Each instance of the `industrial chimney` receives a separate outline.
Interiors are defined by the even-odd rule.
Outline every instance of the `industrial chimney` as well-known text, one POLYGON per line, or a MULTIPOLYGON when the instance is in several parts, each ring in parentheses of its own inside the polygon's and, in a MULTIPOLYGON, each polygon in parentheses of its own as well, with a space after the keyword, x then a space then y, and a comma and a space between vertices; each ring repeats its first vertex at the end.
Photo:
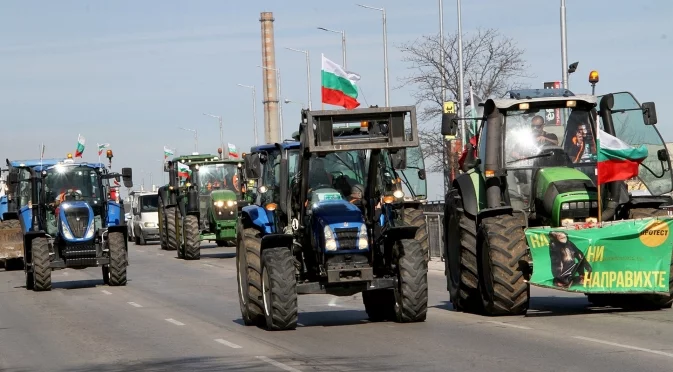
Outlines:
POLYGON ((279 99, 277 89, 277 79, 275 59, 275 48, 273 28, 273 24, 274 20, 272 12, 261 12, 260 18, 262 37, 262 67, 262 71, 264 119, 264 123, 265 143, 274 143, 281 142, 279 134, 279 99))

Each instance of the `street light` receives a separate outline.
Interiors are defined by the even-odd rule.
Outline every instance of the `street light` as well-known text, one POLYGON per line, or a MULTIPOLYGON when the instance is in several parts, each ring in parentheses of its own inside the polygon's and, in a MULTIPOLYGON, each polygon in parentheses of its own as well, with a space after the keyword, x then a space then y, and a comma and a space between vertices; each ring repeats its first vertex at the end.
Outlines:
MULTIPOLYGON (((459 107, 459 113, 461 119, 465 117, 464 107, 465 103, 464 94, 463 60, 462 33, 461 1, 462 0, 457 0, 458 30, 458 49, 459 71, 459 98, 460 102, 459 107)), ((465 120, 461 120, 461 144, 464 148, 466 145, 467 137, 465 132, 466 130, 466 125, 465 120)))
POLYGON ((385 95, 385 103, 386 107, 389 107, 389 92, 388 69, 387 41, 387 37, 386 14, 384 8, 377 8, 359 4, 355 4, 364 8, 381 11, 382 12, 383 28, 383 33, 384 55, 384 73, 385 95))
MULTIPOLYGON (((279 69, 277 68, 272 68, 258 65, 257 67, 264 69, 276 71, 277 75, 277 81, 276 79, 277 89, 279 100, 282 96, 281 91, 281 74, 279 69)), ((279 105, 280 131, 280 139, 282 142, 283 138, 283 116, 282 105, 279 105)))
POLYGON ((446 86, 444 76, 445 68, 444 70, 445 62, 443 43, 444 34, 443 27, 444 24, 443 19, 443 1, 439 0, 439 29, 440 27, 439 34, 440 62, 441 93, 441 97, 442 103, 446 101, 446 86))
POLYGON ((258 145, 257 121, 256 116, 256 94, 255 87, 241 84, 236 84, 239 86, 246 88, 252 89, 253 114, 253 129, 254 133, 255 145, 258 145))
POLYGON ((195 152, 198 152, 198 134, 197 130, 193 129, 183 128, 185 127, 179 127, 179 129, 180 129, 194 133, 195 145, 195 152))
POLYGON ((560 18, 561 34, 561 41, 562 63, 562 88, 568 90, 569 88, 568 82, 569 74, 567 68, 568 64, 567 49, 567 42, 566 19, 566 0, 561 0, 560 18))
MULTIPOLYGON (((217 118, 219 122, 220 140, 221 145, 220 145, 223 150, 224 150, 223 133, 223 129, 222 116, 217 116, 212 114, 204 113, 203 114, 203 115, 208 116, 215 118, 217 118)), ((222 153, 221 155, 220 154, 221 158, 223 157, 222 153)))
POLYGON ((289 103, 297 104, 301 105, 302 109, 302 111, 305 107, 303 103, 303 102, 298 101, 294 101, 287 99, 285 99, 284 102, 286 104, 291 104, 289 103))
POLYGON ((322 27, 318 27, 319 30, 321 30, 334 33, 340 33, 342 37, 342 54, 343 66, 344 70, 347 68, 346 63, 346 41, 345 32, 344 30, 340 31, 329 29, 322 27))
POLYGON ((309 51, 306 51, 292 48, 286 47, 286 49, 297 52, 302 53, 304 53, 306 57, 307 79, 308 101, 308 109, 311 110, 311 85, 310 64, 310 60, 309 51))

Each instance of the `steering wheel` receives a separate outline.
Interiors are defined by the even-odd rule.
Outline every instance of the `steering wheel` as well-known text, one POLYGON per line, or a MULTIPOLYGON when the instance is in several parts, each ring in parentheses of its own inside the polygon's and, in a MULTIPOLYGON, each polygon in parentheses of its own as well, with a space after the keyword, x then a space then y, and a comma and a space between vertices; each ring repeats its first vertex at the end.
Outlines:
POLYGON ((82 198, 82 194, 80 190, 70 189, 64 193, 63 199, 64 201, 81 200, 82 198))

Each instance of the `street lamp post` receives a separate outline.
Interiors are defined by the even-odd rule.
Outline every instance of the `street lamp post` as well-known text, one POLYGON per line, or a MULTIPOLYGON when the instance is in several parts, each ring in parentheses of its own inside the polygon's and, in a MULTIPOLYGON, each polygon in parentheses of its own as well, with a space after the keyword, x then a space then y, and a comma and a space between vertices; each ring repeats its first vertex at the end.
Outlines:
POLYGON ((304 53, 306 58, 307 78, 308 101, 308 109, 311 110, 311 84, 310 63, 310 58, 309 51, 302 50, 286 47, 286 49, 297 52, 304 53))
POLYGON ((195 152, 198 152, 198 133, 196 129, 190 129, 182 127, 179 127, 179 130, 180 129, 194 133, 195 147, 195 152))
MULTIPOLYGON (((279 69, 277 68, 272 68, 258 65, 257 67, 264 69, 266 69, 276 71, 277 75, 277 79, 276 83, 277 85, 277 89, 279 100, 282 96, 281 89, 281 74, 279 69)), ((283 138, 283 112, 282 105, 279 105, 279 111, 280 139, 282 142, 283 138)))
MULTIPOLYGON (((224 151, 223 132, 223 127, 222 116, 218 116, 211 114, 203 113, 203 115, 208 116, 215 118, 217 118, 219 122, 220 142, 222 150, 224 151)), ((220 154, 221 158, 223 157, 223 154, 220 154)))
POLYGON ((439 0, 439 34, 440 62, 439 64, 440 68, 441 90, 441 98, 442 102, 446 101, 446 87, 444 75, 445 70, 444 67, 445 61, 443 43, 444 32, 443 29, 443 1, 439 0))
MULTIPOLYGON (((459 70, 459 113, 461 119, 465 117, 464 107, 465 101, 464 97, 463 70, 463 64, 462 31, 461 4, 461 0, 457 0, 458 26, 458 48, 459 70)), ((467 139, 466 132, 466 127, 465 120, 461 120, 461 144, 464 148, 467 139)))
POLYGON ((340 33, 342 37, 342 62, 344 70, 346 70, 347 66, 346 49, 346 42, 345 31, 343 30, 340 31, 329 29, 322 27, 318 27, 318 29, 329 32, 338 33, 340 33))
POLYGON ((241 84, 236 84, 239 86, 251 89, 252 91, 253 113, 253 128, 255 143, 255 145, 259 145, 258 144, 257 121, 256 116, 256 94, 255 87, 241 84))
POLYGON ((568 90, 569 88, 569 75, 568 70, 567 47, 567 42, 566 19, 566 0, 561 0, 560 18, 561 34, 561 41, 562 63, 562 88, 568 90))
POLYGON ((382 12, 383 28, 383 33, 384 55, 384 73, 385 95, 385 103, 386 107, 389 107, 389 93, 388 66, 387 43, 387 35, 386 14, 384 8, 377 8, 359 4, 355 4, 361 7, 369 9, 377 10, 382 12))

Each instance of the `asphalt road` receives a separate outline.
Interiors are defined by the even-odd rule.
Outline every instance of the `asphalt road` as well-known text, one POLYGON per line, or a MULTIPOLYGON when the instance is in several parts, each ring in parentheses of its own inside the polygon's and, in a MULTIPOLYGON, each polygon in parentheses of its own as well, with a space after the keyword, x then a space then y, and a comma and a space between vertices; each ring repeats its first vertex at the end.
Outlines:
POLYGON ((54 288, 51 292, 37 293, 25 290, 23 272, 0 272, 0 371, 219 371, 518 371, 579 371, 668 371, 673 369, 673 311, 631 312, 591 308, 583 296, 533 288, 532 308, 526 317, 489 318, 454 312, 448 300, 441 264, 434 263, 429 273, 430 305, 427 322, 414 324, 368 323, 361 297, 300 296, 299 328, 295 331, 273 332, 242 325, 237 297, 234 249, 204 247, 201 261, 178 261, 175 252, 161 251, 157 245, 140 246, 130 245, 129 283, 126 287, 103 286, 100 268, 63 270, 53 273, 54 288))

